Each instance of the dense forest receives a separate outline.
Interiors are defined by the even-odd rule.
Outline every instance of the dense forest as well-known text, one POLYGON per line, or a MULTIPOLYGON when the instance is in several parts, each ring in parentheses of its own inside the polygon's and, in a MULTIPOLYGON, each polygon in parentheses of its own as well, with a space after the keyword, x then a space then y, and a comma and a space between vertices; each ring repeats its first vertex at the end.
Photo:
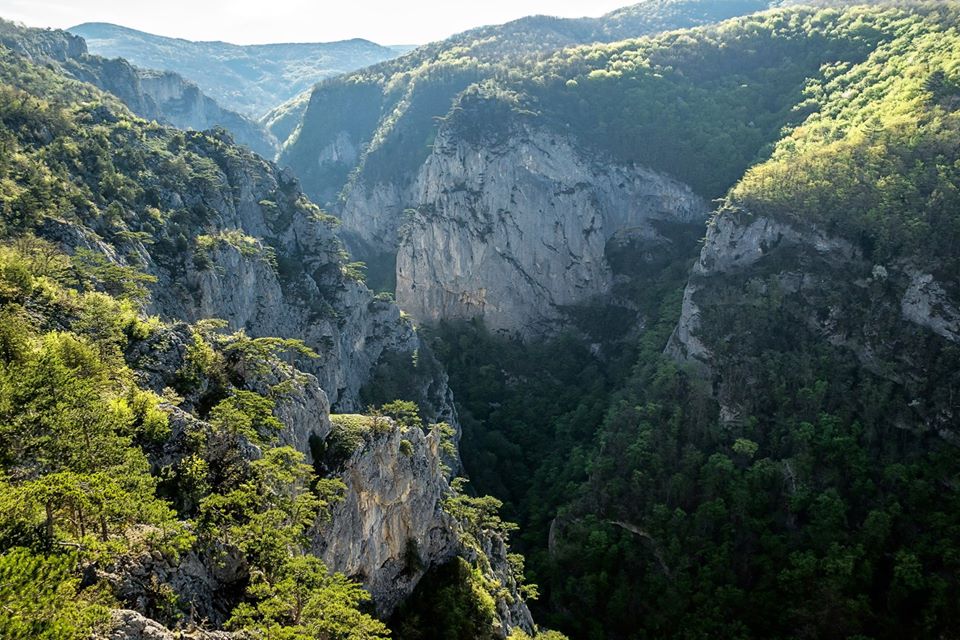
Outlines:
MULTIPOLYGON (((541 620, 582 638, 705 637, 948 637, 957 627, 956 467, 952 438, 935 435, 956 416, 957 350, 953 343, 902 328, 888 314, 897 286, 878 269, 869 288, 851 287, 845 269, 783 248, 749 272, 710 279, 699 295, 701 337, 713 351, 711 364, 678 361, 669 348, 687 278, 662 271, 658 286, 634 293, 648 308, 641 337, 612 341, 606 354, 585 348, 600 337, 567 337, 530 345, 487 333, 479 326, 444 325, 435 332, 436 350, 448 366, 463 415, 465 465, 479 487, 505 499, 507 512, 521 523, 522 546, 543 596, 536 611, 541 620), (783 278, 792 271, 812 274, 822 291, 792 291, 783 278), (875 352, 866 366, 852 336, 861 336, 875 352), (825 340, 826 312, 837 339, 825 340)), ((682 177, 706 195, 726 194, 716 219, 776 219, 848 239, 868 280, 872 265, 913 265, 956 287, 957 136, 957 8, 944 3, 920 3, 893 8, 803 9, 769 13, 654 39, 566 50, 538 64, 533 76, 500 90, 511 110, 564 127, 590 144, 682 177)), ((496 129, 497 117, 483 123, 469 116, 463 126, 496 129)))
POLYGON ((767 8, 767 0, 671 0, 667 2, 643 2, 594 19, 561 19, 538 15, 501 25, 475 29, 419 48, 402 57, 324 82, 315 87, 299 127, 286 139, 280 160, 294 168, 304 182, 305 191, 321 205, 335 202, 348 182, 360 179, 373 183, 407 176, 428 154, 439 120, 449 112, 458 94, 473 84, 494 77, 529 77, 526 67, 540 57, 580 43, 608 42, 713 22, 767 8), (345 132, 363 152, 327 165, 316 166, 316 153, 333 142, 339 132, 345 132))
MULTIPOLYGON (((58 35, 11 28, 7 39, 35 38, 30 47, 0 46, 0 638, 105 638, 123 610, 201 639, 362 640, 634 640, 650 638, 950 638, 960 634, 960 432, 960 262, 960 3, 934 1, 777 3, 678 0, 644 3, 595 19, 532 18, 475 30, 322 84, 270 115, 290 131, 282 170, 235 144, 227 131, 185 132, 138 118, 120 101, 38 55, 58 35), (340 238, 340 207, 372 184, 406 188, 436 150, 437 135, 454 145, 506 154, 517 139, 563 141, 606 172, 631 171, 688 189, 712 214, 663 233, 611 233, 602 247, 610 288, 557 310, 563 322, 538 335, 493 331, 478 318, 419 323, 395 307, 393 256, 351 255, 340 238), (302 335, 261 335, 258 317, 302 314, 302 335), (252 307, 234 323, 210 317, 214 287, 229 289, 221 308, 252 307), (333 547, 349 558, 339 572, 321 558, 333 547), (353 562, 378 544, 389 550, 372 565, 353 562)), ((525 201, 521 193, 496 219, 506 227, 525 201)), ((422 208, 396 211, 401 235, 422 208)))

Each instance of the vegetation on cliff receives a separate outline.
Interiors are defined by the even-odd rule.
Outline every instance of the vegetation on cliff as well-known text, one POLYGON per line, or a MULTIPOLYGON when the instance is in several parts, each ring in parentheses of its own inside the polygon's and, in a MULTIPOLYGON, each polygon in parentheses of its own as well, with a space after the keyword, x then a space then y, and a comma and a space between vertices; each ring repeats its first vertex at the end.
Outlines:
POLYGON ((440 327, 435 348, 449 368, 465 426, 464 462, 480 489, 505 498, 507 514, 523 525, 518 539, 544 596, 535 610, 541 621, 583 638, 704 637, 927 637, 955 633, 960 622, 952 605, 960 589, 954 431, 958 353, 954 342, 901 318, 902 273, 929 272, 949 291, 956 291, 957 173, 956 4, 902 3, 898 6, 776 12, 649 40, 572 50, 540 63, 541 77, 521 80, 525 108, 557 122, 580 113, 569 129, 587 143, 672 172, 716 196, 732 188, 717 215, 743 225, 765 218, 847 241, 854 251, 842 264, 790 245, 763 245, 763 261, 743 271, 692 277, 700 338, 711 351, 711 368, 678 362, 668 350, 686 277, 664 280, 665 289, 634 292, 644 309, 644 334, 599 358, 571 340, 535 345, 513 343, 473 327, 440 327), (625 376, 617 356, 634 359, 633 372, 625 376))

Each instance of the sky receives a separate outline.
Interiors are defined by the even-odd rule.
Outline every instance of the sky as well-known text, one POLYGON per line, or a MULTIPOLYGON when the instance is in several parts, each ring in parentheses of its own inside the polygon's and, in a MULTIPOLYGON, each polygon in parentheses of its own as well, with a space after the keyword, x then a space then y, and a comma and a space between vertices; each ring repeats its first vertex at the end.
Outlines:
POLYGON ((476 26, 501 23, 528 15, 543 14, 567 17, 596 16, 629 4, 631 0, 407 0, 129 0, 0 0, 0 17, 36 27, 67 28, 85 22, 109 22, 161 35, 196 40, 220 40, 241 44, 280 42, 322 42, 361 37, 383 44, 419 44, 440 39, 476 26))

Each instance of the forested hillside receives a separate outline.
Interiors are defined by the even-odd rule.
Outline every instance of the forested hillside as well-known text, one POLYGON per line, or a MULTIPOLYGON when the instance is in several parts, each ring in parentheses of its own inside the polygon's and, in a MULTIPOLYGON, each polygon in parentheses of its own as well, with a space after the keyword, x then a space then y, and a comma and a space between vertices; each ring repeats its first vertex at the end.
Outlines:
POLYGON ((138 116, 184 129, 203 130, 219 127, 227 128, 237 141, 267 158, 272 158, 277 150, 277 140, 256 122, 222 107, 204 93, 194 84, 171 71, 139 68, 122 59, 110 59, 90 54, 83 39, 60 30, 43 30, 29 29, 7 21, 0 21, 0 44, 28 58, 35 64, 58 66, 61 72, 76 79, 93 84, 117 97, 138 116))
POLYGON ((597 19, 564 20, 540 16, 474 30, 322 84, 266 117, 287 140, 284 170, 236 145, 226 131, 184 132, 134 116, 106 60, 92 60, 57 32, 0 29, 0 453, 0 637, 23 638, 243 639, 560 640, 634 640, 650 638, 952 638, 960 634, 960 262, 960 2, 915 0, 868 3, 650 0, 597 19), (306 194, 332 206, 326 214, 306 194))
MULTIPOLYGON (((648 40, 568 50, 538 64, 536 73, 501 88, 505 104, 596 146, 679 177, 710 196, 727 194, 710 224, 699 260, 692 256, 641 276, 631 298, 640 305, 643 331, 619 341, 580 324, 566 337, 533 343, 508 340, 473 326, 446 324, 434 332, 436 350, 449 367, 464 426, 464 463, 479 487, 505 499, 507 514, 519 520, 530 574, 541 586, 539 618, 579 638, 704 637, 950 637, 959 626, 952 603, 957 596, 957 346, 956 211, 958 6, 948 3, 903 3, 897 8, 790 9, 648 40)), ((502 119, 461 118, 465 136, 493 137, 502 119)), ((632 275, 618 254, 607 254, 616 274, 632 275)))
POLYGON ((436 132, 437 120, 449 112, 458 93, 472 84, 487 78, 522 73, 514 68, 540 55, 581 43, 605 42, 713 22, 768 7, 766 0, 733 0, 719 3, 701 0, 671 0, 667 2, 643 2, 596 19, 573 20, 536 16, 497 26, 483 27, 417 49, 398 59, 322 83, 313 93, 299 129, 287 140, 281 160, 293 167, 304 182, 305 191, 320 203, 335 203, 351 172, 359 167, 358 174, 350 180, 364 182, 368 188, 392 178, 409 176, 426 157, 436 132))
MULTIPOLYGON (((424 349, 417 369, 418 336, 396 307, 362 287, 334 232, 333 221, 305 198, 292 177, 233 142, 225 131, 185 132, 138 119, 116 98, 2 46, 0 59, 0 436, 0 636, 6 639, 173 638, 183 632, 206 639, 267 637, 371 640, 390 636, 383 620, 413 591, 429 599, 431 584, 456 591, 456 605, 474 610, 469 626, 477 637, 523 637, 536 631, 523 600, 520 557, 508 553, 508 528, 496 515, 497 501, 464 496, 454 478, 456 427, 441 422, 447 391, 424 349), (330 414, 331 401, 346 409, 356 408, 381 356, 405 366, 407 386, 428 385, 423 406, 385 401, 367 416, 330 414), (360 554, 345 554, 339 545, 357 544, 373 526, 381 535, 360 554), (417 589, 419 581, 450 566, 463 572, 417 589), (360 507, 361 496, 381 500, 381 508, 360 507), (385 498, 395 491, 405 492, 401 503, 385 498), (388 463, 396 466, 387 483, 382 476, 388 463)), ((20 30, 22 51, 42 47, 49 32, 20 30)), ((424 606, 407 609, 399 622, 416 631, 424 606)))

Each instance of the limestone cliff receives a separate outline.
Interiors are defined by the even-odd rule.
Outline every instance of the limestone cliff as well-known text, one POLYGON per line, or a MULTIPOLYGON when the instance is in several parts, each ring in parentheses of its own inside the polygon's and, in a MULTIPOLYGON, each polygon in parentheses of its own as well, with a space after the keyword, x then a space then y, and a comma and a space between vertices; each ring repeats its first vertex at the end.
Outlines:
POLYGON ((960 313, 955 291, 923 268, 921 259, 902 259, 886 264, 873 264, 854 243, 818 228, 750 214, 742 209, 724 208, 711 220, 703 249, 686 286, 680 318, 666 351, 679 361, 694 364, 714 379, 723 422, 736 423, 752 412, 751 380, 742 378, 745 358, 762 352, 760 332, 748 333, 752 309, 776 313, 782 325, 775 329, 783 334, 781 349, 806 340, 825 345, 841 358, 902 390, 907 406, 901 415, 890 417, 904 428, 929 430, 954 441, 954 417, 960 409, 952 398, 936 398, 921 391, 937 377, 938 357, 960 339, 957 329, 960 313), (733 340, 734 326, 741 338, 733 340))
POLYGON ((409 185, 401 178, 370 185, 361 180, 351 185, 341 212, 345 237, 358 254, 374 261, 396 254, 396 287, 398 304, 420 322, 480 317, 492 328, 531 335, 548 331, 551 323, 562 318, 564 309, 608 294, 615 278, 605 256, 609 241, 630 239, 641 246, 640 253, 655 253, 671 242, 671 230, 679 226, 701 224, 707 214, 707 204, 683 183, 641 167, 622 165, 584 150, 570 136, 527 121, 508 111, 499 117, 493 111, 501 108, 482 96, 467 96, 440 130, 429 155, 409 185), (485 130, 474 130, 478 123, 496 120, 485 130))
MULTIPOLYGON (((330 406, 351 410, 364 405, 364 388, 379 374, 403 378, 404 362, 414 371, 408 382, 429 417, 455 423, 456 416, 446 378, 422 347, 413 326, 392 301, 374 296, 348 261, 333 220, 305 198, 291 174, 235 144, 227 132, 184 132, 130 118, 122 107, 104 97, 103 105, 85 114, 90 124, 115 124, 121 116, 128 122, 124 151, 136 155, 136 189, 128 200, 103 204, 110 213, 45 218, 35 231, 101 273, 143 274, 156 280, 146 281, 145 310, 162 318, 159 329, 131 343, 125 357, 143 385, 160 394, 173 387, 184 397, 161 406, 170 416, 171 434, 144 449, 158 476, 175 470, 197 452, 195 442, 204 440, 203 461, 212 468, 228 458, 245 465, 262 457, 264 449, 241 433, 217 429, 204 418, 228 386, 258 392, 274 401, 274 415, 283 426, 278 438, 309 456, 331 433, 330 406), (215 379, 206 373, 184 385, 181 373, 189 368, 189 353, 208 318, 227 321, 222 334, 238 333, 239 339, 276 336, 302 340, 318 357, 272 363, 266 371, 246 366, 244 358, 221 351, 224 368, 215 379)), ((330 566, 362 581, 373 594, 378 610, 385 614, 411 593, 426 570, 466 552, 459 523, 443 510, 449 466, 456 464, 456 454, 439 445, 439 436, 413 429, 373 440, 332 472, 343 479, 347 491, 327 524, 311 532, 316 548, 330 566), (417 569, 409 569, 415 554, 417 569)), ((182 624, 223 625, 250 575, 243 554, 227 548, 194 548, 177 559, 149 553, 116 558, 90 570, 114 586, 122 605, 137 613, 117 613, 117 633, 164 638, 164 628, 150 621, 164 615, 155 585, 162 585, 190 607, 182 624)), ((504 635, 512 626, 532 627, 516 586, 504 578, 500 625, 504 635)), ((483 561, 491 575, 511 576, 502 548, 490 543, 500 554, 483 561)), ((170 497, 186 510, 197 508, 196 497, 175 489, 170 497)), ((118 163, 118 174, 132 170, 128 164, 118 163)), ((456 430, 445 435, 455 447, 456 430)))
POLYGON ((343 464, 339 476, 347 487, 343 501, 335 506, 328 526, 322 528, 316 540, 315 551, 333 569, 360 580, 373 596, 379 614, 388 615, 411 594, 428 571, 460 557, 477 567, 496 589, 493 595, 497 610, 494 631, 503 638, 515 627, 531 633, 535 626, 507 556, 508 548, 501 534, 490 530, 467 533, 469 523, 459 521, 445 509, 444 503, 452 494, 441 444, 446 436, 438 429, 403 428, 384 419, 383 425, 373 431, 343 464))
MULTIPOLYGON (((496 531, 465 532, 465 524, 446 511, 445 502, 452 494, 445 450, 455 444, 452 433, 438 428, 402 427, 388 418, 371 419, 352 416, 375 424, 353 451, 327 471, 344 482, 345 490, 328 517, 311 529, 312 549, 330 569, 359 580, 371 594, 378 614, 387 616, 412 593, 427 572, 460 556, 478 567, 496 588, 497 632, 504 637, 512 628, 535 629, 507 555, 508 547, 496 531)), ((112 638, 166 638, 167 629, 149 618, 159 612, 153 585, 166 584, 181 602, 191 603, 183 625, 218 626, 227 618, 236 589, 247 577, 243 555, 227 549, 191 551, 177 559, 147 555, 120 558, 96 571, 114 585, 121 604, 134 611, 116 611, 112 638)), ((332 425, 327 400, 315 377, 276 360, 267 369, 247 370, 242 360, 231 360, 229 377, 242 387, 274 398, 274 414, 281 422, 280 443, 293 445, 309 457, 335 447, 342 434, 332 425)), ((181 323, 134 344, 125 357, 137 370, 143 385, 157 392, 175 384, 186 363, 193 328, 181 323)), ((173 432, 161 446, 151 451, 151 462, 159 469, 173 469, 191 454, 198 433, 213 434, 209 424, 191 415, 208 392, 208 380, 201 379, 178 407, 165 405, 173 432)), ((222 434, 209 437, 204 455, 212 465, 238 447, 252 461, 262 456, 259 447, 238 437, 222 434)), ((221 638, 198 631, 197 638, 221 638)), ((323 456, 316 461, 323 467, 329 460, 323 456)))
MULTIPOLYGON (((277 140, 260 125, 244 116, 224 108, 203 93, 197 85, 172 72, 137 69, 137 73, 143 94, 154 103, 154 118, 182 129, 205 130, 220 126, 229 130, 240 144, 247 146, 266 158, 273 159, 278 149, 277 140)), ((151 117, 144 112, 144 117, 151 117)))
POLYGON ((443 512, 441 502, 449 488, 440 467, 439 435, 436 431, 426 434, 419 429, 411 429, 402 434, 399 428, 391 428, 384 434, 377 434, 356 451, 345 464, 341 476, 347 486, 344 501, 335 507, 329 526, 317 542, 316 551, 329 566, 348 575, 361 578, 374 597, 379 611, 387 614, 410 593, 427 568, 446 562, 457 552, 458 544, 455 520, 443 512))
MULTIPOLYGON (((317 376, 331 403, 342 409, 360 408, 360 392, 381 357, 388 353, 411 354, 419 349, 419 340, 411 324, 403 318, 395 304, 376 300, 363 284, 345 273, 341 246, 332 223, 301 195, 296 179, 253 154, 239 151, 225 134, 217 140, 200 134, 187 138, 187 144, 199 155, 212 159, 217 175, 202 189, 191 183, 176 188, 168 184, 147 185, 157 190, 160 205, 182 211, 203 211, 202 219, 186 227, 175 223, 161 232, 157 243, 126 236, 105 243, 94 228, 75 225, 51 225, 47 233, 66 245, 106 252, 109 259, 134 264, 158 278, 148 310, 165 318, 193 321, 205 318, 220 318, 253 336, 279 336, 303 339, 320 357, 301 365, 317 376)), ((135 229, 145 221, 131 223, 135 229)))
POLYGON ((442 130, 416 182, 414 194, 415 210, 403 224, 397 262, 397 302, 420 321, 481 316, 491 328, 536 334, 545 323, 562 317, 563 309, 609 293, 614 275, 605 256, 608 241, 630 237, 651 251, 671 241, 663 230, 671 225, 696 224, 705 218, 707 205, 686 186, 667 177, 639 167, 622 166, 585 154, 568 136, 518 124, 501 143, 465 139, 448 130, 442 130))

